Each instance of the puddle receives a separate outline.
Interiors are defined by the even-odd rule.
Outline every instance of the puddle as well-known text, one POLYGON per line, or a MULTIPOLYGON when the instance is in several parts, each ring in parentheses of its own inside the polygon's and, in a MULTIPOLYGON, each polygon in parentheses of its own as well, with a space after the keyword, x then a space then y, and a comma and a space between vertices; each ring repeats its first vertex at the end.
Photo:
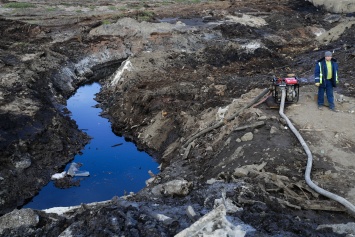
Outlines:
MULTIPOLYGON (((77 122, 78 126, 93 138, 90 143, 85 146, 81 155, 76 155, 73 162, 82 163, 80 170, 84 170, 90 173, 90 177, 73 177, 80 180, 80 186, 66 189, 60 189, 55 187, 52 181, 40 191, 40 193, 24 206, 24 208, 45 209, 54 207, 79 205, 82 203, 88 203, 109 200, 114 196, 121 196, 130 192, 136 192, 145 187, 145 181, 150 178, 147 170, 151 170, 155 175, 159 172, 157 163, 145 152, 138 151, 136 147, 132 142, 128 142, 122 137, 116 136, 112 131, 110 122, 106 119, 99 116, 101 109, 93 107, 98 103, 94 99, 95 95, 100 89, 100 85, 96 83, 95 84, 83 86, 78 89, 75 95, 68 100, 68 108, 72 113, 72 118, 77 122)), ((65 171, 68 171, 71 163, 66 166, 65 171)))

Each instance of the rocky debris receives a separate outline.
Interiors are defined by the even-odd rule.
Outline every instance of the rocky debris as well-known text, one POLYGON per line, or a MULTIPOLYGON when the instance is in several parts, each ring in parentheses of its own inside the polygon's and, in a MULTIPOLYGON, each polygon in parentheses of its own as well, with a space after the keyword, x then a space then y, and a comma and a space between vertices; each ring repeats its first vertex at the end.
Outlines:
POLYGON ((258 17, 246 14, 241 13, 239 14, 235 15, 237 16, 229 15, 225 16, 227 22, 233 23, 237 23, 243 25, 245 25, 251 27, 259 28, 268 24, 267 23, 262 17, 258 17))
POLYGON ((245 134, 241 137, 241 141, 246 142, 247 141, 251 141, 253 138, 253 133, 251 132, 249 132, 245 134))
POLYGON ((348 223, 346 224, 340 224, 330 225, 322 225, 318 226, 318 229, 328 228, 332 228, 335 233, 341 234, 354 235, 355 233, 355 223, 348 223))
POLYGON ((323 44, 328 44, 336 40, 343 34, 346 29, 351 27, 355 24, 355 20, 345 20, 345 21, 338 24, 336 26, 321 34, 317 37, 317 40, 323 44))
POLYGON ((160 182, 154 178, 154 180, 150 181, 147 182, 147 185, 153 186, 151 190, 151 192, 155 197, 170 196, 175 196, 182 197, 188 195, 193 187, 193 183, 186 180, 182 180, 178 179, 167 182, 163 184, 153 185, 153 182, 158 183, 160 182))
MULTIPOLYGON (((349 15, 332 16, 304 1, 271 0, 265 1, 252 0, 248 1, 223 1, 183 5, 155 6, 156 17, 172 16, 181 19, 172 24, 162 23, 156 18, 154 23, 137 21, 140 11, 127 12, 126 18, 110 15, 63 15, 45 23, 39 10, 32 17, 40 18, 39 25, 1 19, 0 24, 2 36, 0 44, 1 90, 1 157, 0 180, 2 188, 0 192, 0 223, 5 223, 1 236, 66 236, 70 235, 97 236, 171 236, 189 231, 216 213, 217 219, 212 219, 201 234, 238 232, 250 236, 342 236, 329 228, 316 228, 322 224, 341 224, 353 221, 341 206, 322 197, 306 186, 303 180, 305 161, 300 145, 278 117, 277 112, 253 100, 269 86, 272 76, 293 73, 304 76, 304 85, 313 83, 311 76, 314 62, 327 50, 332 50, 342 64, 342 81, 345 87, 339 86, 345 96, 353 97, 352 69, 354 27, 349 15), (15 217, 28 211, 9 212, 32 196, 82 148, 89 138, 77 129, 74 121, 70 120, 65 109, 65 101, 80 84, 99 80, 103 88, 97 98, 105 116, 109 117, 115 132, 136 142, 139 148, 148 151, 161 163, 161 172, 151 177, 146 187, 138 193, 106 202, 66 209, 59 214, 33 210, 28 212, 31 221, 24 223, 15 217), (182 16, 201 19, 199 24, 193 24, 182 16), (111 24, 102 24, 101 19, 110 20, 111 24), (216 208, 225 204, 226 211, 216 208), (13 220, 13 225, 8 225, 8 219, 13 220)), ((344 184, 354 176, 348 169, 340 166, 324 153, 316 155, 318 163, 313 168, 321 184, 341 193, 351 193, 351 187, 344 184), (334 179, 333 172, 340 170, 341 179, 334 179)), ((345 153, 353 155, 351 140, 334 145, 334 133, 329 143, 327 136, 322 136, 334 150, 347 144, 345 153)), ((57 180, 63 188, 73 186, 69 177, 57 180)), ((317 139, 313 133, 308 139, 316 144, 317 139)), ((296 112, 305 118, 307 114, 303 110, 296 112)), ((7 16, 29 21, 19 16, 7 16)))
POLYGON ((162 185, 162 193, 165 195, 175 196, 173 195, 181 196, 187 196, 190 191, 192 187, 192 183, 185 180, 172 180, 162 185))
POLYGON ((0 234, 2 234, 5 229, 15 228, 13 229, 20 228, 32 228, 36 226, 39 222, 39 217, 35 212, 34 210, 30 209, 24 209, 18 210, 16 209, 9 213, 8 213, 1 217, 0 222, 0 234))
POLYGON ((326 9, 328 11, 336 13, 351 13, 355 12, 355 4, 353 1, 349 0, 340 0, 336 1, 328 0, 307 0, 309 1, 315 5, 317 7, 322 7, 326 9))
POLYGON ((188 228, 175 235, 177 237, 201 236, 222 236, 241 237, 245 237, 246 232, 242 230, 239 226, 235 226, 227 220, 225 207, 222 204, 215 209, 210 212, 197 221, 188 228))

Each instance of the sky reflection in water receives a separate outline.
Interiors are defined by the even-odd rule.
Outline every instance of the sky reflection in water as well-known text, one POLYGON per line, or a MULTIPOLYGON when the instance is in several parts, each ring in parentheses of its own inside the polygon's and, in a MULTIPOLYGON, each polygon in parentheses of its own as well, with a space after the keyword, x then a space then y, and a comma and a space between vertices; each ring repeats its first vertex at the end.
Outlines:
MULTIPOLYGON (((115 196, 122 196, 125 192, 137 192, 145 186, 145 181, 150 178, 148 171, 149 170, 156 174, 159 172, 157 168, 158 165, 147 153, 138 151, 135 145, 131 142, 126 142, 123 137, 118 137, 112 132, 110 122, 106 119, 99 116, 101 109, 92 107, 98 103, 94 100, 95 95, 100 89, 100 85, 96 83, 81 87, 77 90, 76 94, 67 101, 68 108, 72 113, 72 118, 77 122, 79 129, 83 129, 87 133, 93 138, 85 147, 82 151, 83 155, 76 155, 74 161, 83 164, 79 171, 90 171, 90 177, 74 177, 82 179, 80 183, 80 187, 74 187, 67 189, 59 189, 51 182, 41 190, 39 194, 30 202, 24 206, 24 208, 43 209, 60 206, 67 206, 78 205, 85 203, 108 200, 115 196), (112 146, 123 143, 121 145, 113 147, 112 146)), ((70 163, 64 170, 68 170, 70 163)))

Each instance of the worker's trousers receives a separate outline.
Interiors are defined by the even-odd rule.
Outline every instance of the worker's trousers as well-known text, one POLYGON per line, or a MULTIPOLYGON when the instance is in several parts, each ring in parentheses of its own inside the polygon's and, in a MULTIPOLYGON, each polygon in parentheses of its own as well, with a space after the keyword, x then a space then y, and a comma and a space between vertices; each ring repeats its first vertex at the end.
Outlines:
POLYGON ((324 79, 325 84, 325 88, 324 85, 320 85, 318 89, 318 106, 323 106, 324 104, 324 93, 326 93, 327 99, 329 104, 329 108, 332 109, 334 109, 335 108, 333 90, 333 86, 331 80, 332 79, 324 79))

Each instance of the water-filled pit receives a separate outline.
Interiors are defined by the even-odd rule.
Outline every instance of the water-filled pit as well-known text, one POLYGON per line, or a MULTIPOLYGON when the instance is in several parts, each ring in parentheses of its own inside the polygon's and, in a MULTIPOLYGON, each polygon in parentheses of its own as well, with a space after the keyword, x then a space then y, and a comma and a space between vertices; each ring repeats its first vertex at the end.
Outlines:
MULTIPOLYGON (((73 162, 83 164, 78 170, 90 172, 90 176, 86 177, 73 177, 73 179, 80 180, 80 186, 63 189, 57 188, 52 181, 41 190, 24 208, 44 209, 61 206, 71 206, 100 201, 108 200, 115 196, 120 196, 130 192, 137 192, 145 186, 145 181, 150 178, 147 170, 151 170, 154 174, 158 173, 158 164, 146 152, 138 151, 134 143, 126 141, 123 137, 119 137, 112 132, 111 125, 107 118, 100 117, 101 109, 94 106, 98 103, 94 100, 95 94, 100 91, 100 86, 97 82, 93 84, 82 86, 77 91, 67 102, 67 107, 71 112, 71 116, 77 123, 80 129, 84 130, 92 139, 85 147, 80 154, 76 155, 73 162)), ((65 171, 69 171, 70 163, 65 167, 65 171)))

